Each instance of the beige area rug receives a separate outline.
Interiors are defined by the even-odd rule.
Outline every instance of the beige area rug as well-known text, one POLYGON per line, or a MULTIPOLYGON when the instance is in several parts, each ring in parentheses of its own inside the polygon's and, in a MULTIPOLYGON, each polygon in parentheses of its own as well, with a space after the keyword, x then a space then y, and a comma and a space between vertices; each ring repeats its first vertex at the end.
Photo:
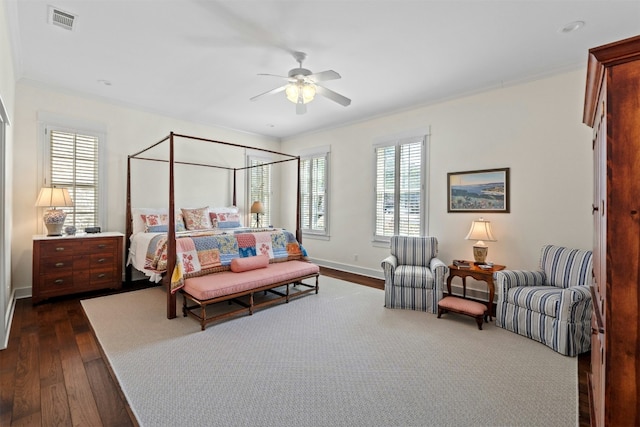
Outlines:
POLYGON ((144 426, 573 426, 577 425, 577 360, 560 355, 545 346, 487 323, 480 332, 474 319, 449 313, 438 320, 434 314, 384 308, 384 291, 321 276, 319 295, 309 294, 290 302, 257 311, 253 316, 245 316, 209 325, 204 332, 193 318, 166 319, 164 290, 155 288, 81 301, 82 305, 140 424, 144 426))

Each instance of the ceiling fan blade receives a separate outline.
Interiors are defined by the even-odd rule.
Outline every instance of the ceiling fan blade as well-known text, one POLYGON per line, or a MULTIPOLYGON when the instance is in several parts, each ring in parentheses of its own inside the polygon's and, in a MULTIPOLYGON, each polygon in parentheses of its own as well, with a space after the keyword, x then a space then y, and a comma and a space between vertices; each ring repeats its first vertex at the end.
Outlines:
POLYGON ((351 101, 350 99, 331 90, 319 85, 316 85, 316 89, 317 93, 330 99, 346 107, 346 106, 350 105, 351 101))
POLYGON ((290 78, 286 76, 277 75, 273 74, 263 73, 259 73, 256 75, 261 76, 267 76, 280 78, 289 80, 290 78))
POLYGON ((306 76, 306 78, 314 82, 326 81, 331 80, 339 79, 341 78, 340 74, 332 70, 329 70, 321 72, 317 73, 314 73, 308 76, 306 76))
POLYGON ((287 85, 286 85, 279 87, 260 94, 249 99, 252 101, 254 101, 261 97, 266 95, 275 94, 283 91, 286 89, 287 85))
POLYGON ((307 105, 301 102, 297 102, 296 105, 296 114, 301 115, 306 113, 307 111, 307 105))

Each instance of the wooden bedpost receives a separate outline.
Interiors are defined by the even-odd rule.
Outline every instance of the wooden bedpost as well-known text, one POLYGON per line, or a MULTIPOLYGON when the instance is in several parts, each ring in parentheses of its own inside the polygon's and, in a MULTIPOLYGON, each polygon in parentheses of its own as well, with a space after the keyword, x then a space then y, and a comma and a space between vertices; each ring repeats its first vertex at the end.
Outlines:
POLYGON ((132 270, 133 266, 126 263, 127 258, 128 259, 131 242, 130 243, 130 238, 132 234, 132 224, 131 201, 131 156, 128 156, 127 161, 127 172, 126 195, 126 220, 125 255, 125 282, 129 284, 132 280, 132 270))
POLYGON ((232 206, 237 206, 236 193, 236 180, 237 170, 235 167, 233 170, 233 193, 232 200, 233 198, 232 206))
POLYGON ((301 160, 299 156, 297 158, 297 190, 296 213, 296 238, 299 244, 302 244, 301 217, 301 175, 300 177, 301 160))
POLYGON ((175 223, 174 170, 174 133, 171 131, 169 141, 169 208, 168 213, 169 219, 167 239, 168 250, 167 257, 167 270, 164 278, 167 291, 167 318, 172 319, 176 317, 176 294, 171 292, 171 279, 176 263, 176 246, 175 223))

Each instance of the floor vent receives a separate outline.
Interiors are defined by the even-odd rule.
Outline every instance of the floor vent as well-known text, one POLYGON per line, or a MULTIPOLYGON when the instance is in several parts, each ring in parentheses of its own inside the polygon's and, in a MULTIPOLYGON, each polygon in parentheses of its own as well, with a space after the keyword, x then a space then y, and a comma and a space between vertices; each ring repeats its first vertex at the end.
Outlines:
POLYGON ((76 20, 77 16, 67 12, 63 11, 58 8, 49 5, 49 23, 60 27, 69 30, 73 30, 74 21, 76 20))

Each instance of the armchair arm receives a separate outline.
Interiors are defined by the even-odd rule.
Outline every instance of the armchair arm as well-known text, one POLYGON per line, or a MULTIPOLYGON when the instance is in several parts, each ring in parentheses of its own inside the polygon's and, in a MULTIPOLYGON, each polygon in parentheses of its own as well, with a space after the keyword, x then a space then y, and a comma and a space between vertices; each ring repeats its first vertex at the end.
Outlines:
POLYGON ((544 285, 546 276, 543 271, 508 270, 507 270, 502 270, 494 273, 494 281, 499 298, 506 294, 509 289, 514 287, 529 286, 540 286, 544 285))
POLYGON ((588 286, 574 286, 566 288, 562 291, 558 315, 558 321, 566 321, 570 323, 577 322, 590 317, 591 309, 592 305, 591 294, 588 286))
POLYGON ((385 279, 385 284, 392 285, 393 283, 393 278, 395 270, 397 266, 397 257, 394 255, 390 255, 384 259, 381 263, 381 267, 383 268, 385 279))
POLYGON ((435 282, 436 289, 440 289, 440 290, 444 289, 444 284, 445 280, 444 280, 449 270, 448 266, 441 260, 435 257, 431 259, 429 267, 433 274, 435 282))

